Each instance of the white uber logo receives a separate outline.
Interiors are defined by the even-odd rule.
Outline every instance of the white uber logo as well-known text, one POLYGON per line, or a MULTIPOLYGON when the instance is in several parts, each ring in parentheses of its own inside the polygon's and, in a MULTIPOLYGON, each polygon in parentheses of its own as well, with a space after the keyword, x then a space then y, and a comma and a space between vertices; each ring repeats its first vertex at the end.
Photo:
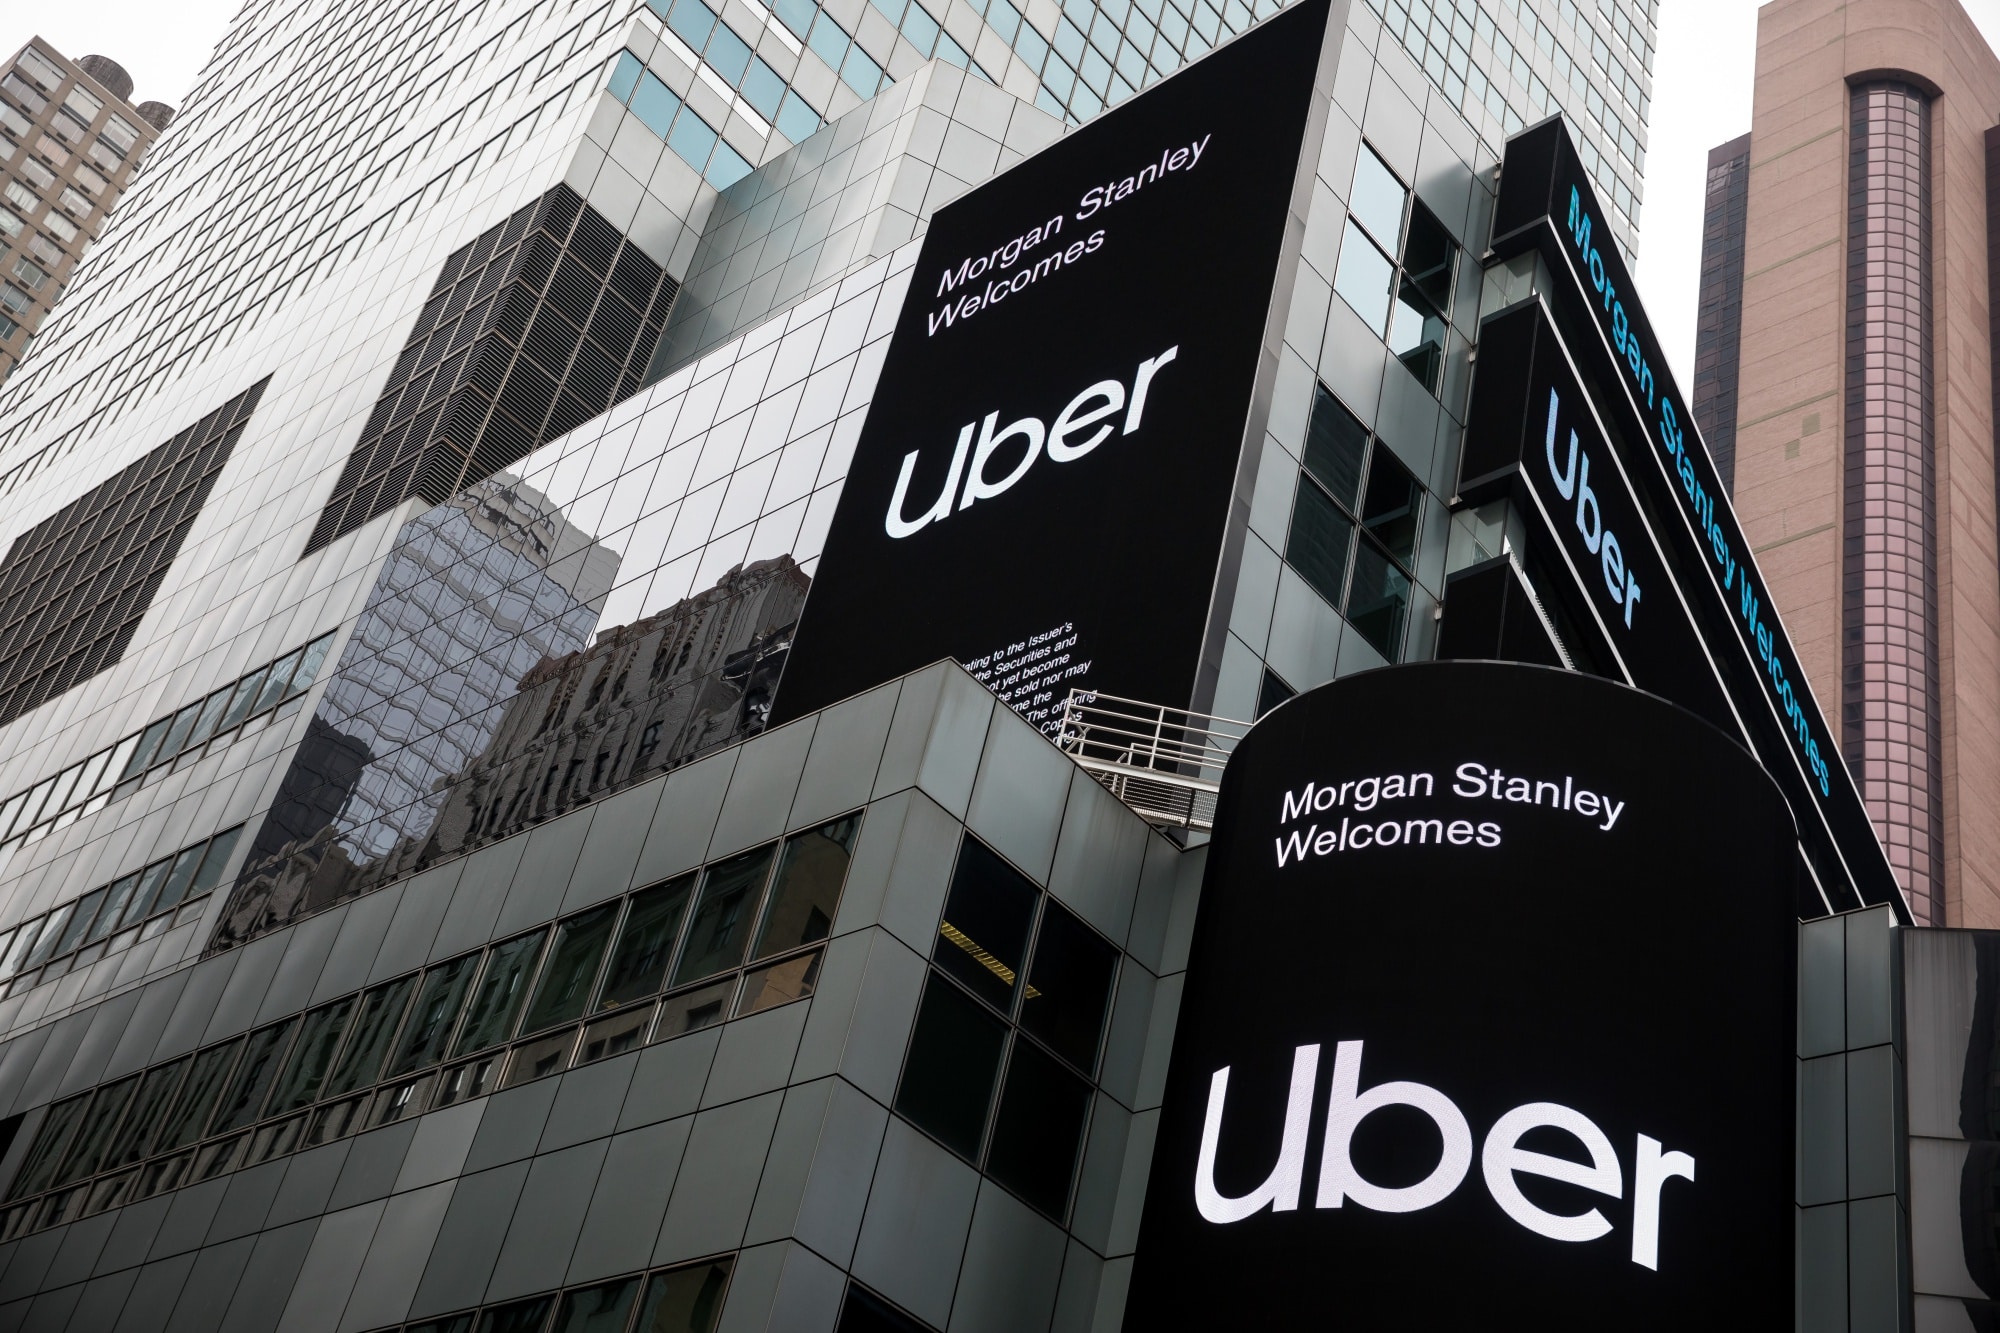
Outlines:
POLYGON ((1129 390, 1121 379, 1103 380, 1084 389, 1048 424, 1035 417, 1025 417, 999 428, 997 411, 961 427, 942 492, 931 506, 913 517, 906 516, 909 489, 920 450, 906 453, 883 524, 892 540, 908 537, 955 512, 970 508, 976 502, 997 497, 1018 483, 1044 454, 1057 464, 1081 459, 1115 434, 1130 435, 1141 427, 1152 379, 1178 355, 1178 345, 1139 363, 1129 390), (1002 445, 1017 438, 1025 445, 1022 455, 1009 471, 998 477, 989 476, 989 464, 1002 445), (1123 411, 1122 422, 1110 419, 1123 411))
MULTIPOLYGON (((1315 1200, 1316 1208, 1341 1208, 1349 1201, 1373 1211, 1408 1213, 1431 1207, 1453 1194, 1469 1172, 1474 1154, 1474 1137, 1464 1114, 1443 1092, 1420 1083, 1398 1081, 1359 1089, 1363 1041, 1338 1042, 1315 1200), (1407 1186, 1387 1187, 1365 1180, 1350 1158, 1353 1135, 1367 1115, 1388 1106, 1407 1106, 1431 1118, 1443 1141, 1438 1163, 1424 1179, 1407 1186)), ((1577 1214, 1554 1214, 1527 1199, 1517 1177, 1531 1175, 1564 1182, 1612 1198, 1624 1197, 1624 1177, 1620 1160, 1605 1133, 1583 1113, 1555 1103, 1534 1102, 1507 1111, 1488 1131, 1480 1157, 1485 1186, 1505 1214, 1524 1228, 1556 1241, 1581 1242, 1599 1239, 1614 1228, 1596 1207, 1577 1214), (1519 1147, 1528 1131, 1545 1127, 1562 1130, 1581 1143, 1587 1163, 1519 1147)), ((1319 1045, 1296 1047, 1278 1161, 1265 1181, 1247 1194, 1231 1198, 1218 1192, 1213 1179, 1230 1071, 1226 1066, 1212 1075, 1195 1180, 1195 1202, 1202 1217, 1213 1223, 1235 1223, 1269 1206, 1276 1213, 1299 1208, 1310 1123, 1318 1083, 1319 1045)), ((1632 1262, 1657 1271, 1661 1192, 1668 1179, 1695 1180, 1695 1160, 1639 1133, 1634 1154, 1632 1262)))

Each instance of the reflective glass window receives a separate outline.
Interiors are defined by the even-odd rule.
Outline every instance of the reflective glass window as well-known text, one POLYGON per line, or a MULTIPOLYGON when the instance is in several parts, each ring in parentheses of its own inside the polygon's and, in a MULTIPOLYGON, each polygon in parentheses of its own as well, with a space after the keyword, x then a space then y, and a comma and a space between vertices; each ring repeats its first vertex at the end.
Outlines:
POLYGON ((748 71, 752 53, 750 47, 726 24, 718 24, 704 54, 709 64, 720 73, 731 86, 737 85, 748 71))
POLYGON ((479 1333, 541 1333, 554 1297, 545 1295, 486 1309, 478 1326, 479 1333))
POLYGON ((198 746, 213 736, 235 687, 231 686, 217 691, 204 700, 185 742, 186 747, 198 746))
POLYGON ((157 1152, 169 1151, 192 1143, 201 1137, 238 1053, 244 1045, 244 1038, 236 1039, 197 1053, 172 1110, 164 1120, 152 1150, 157 1152))
POLYGON ((45 1118, 18 1173, 9 1197, 18 1198, 37 1193, 51 1184, 74 1139, 88 1107, 90 1094, 55 1105, 45 1118))
POLYGON ((24 969, 38 966, 54 956, 55 946, 63 936, 75 912, 75 903, 57 908, 46 917, 47 923, 34 947, 28 954, 23 963, 24 969))
POLYGON ((619 904, 613 902, 560 921, 548 961, 539 979, 522 1028, 523 1034, 536 1033, 583 1016, 610 938, 619 904))
POLYGON ((429 1067, 442 1060, 481 956, 473 952, 427 970, 415 1003, 386 1076, 392 1078, 429 1067))
POLYGON ((1365 460, 1368 436, 1367 428, 1333 395, 1322 385, 1316 387, 1315 400, 1309 419, 1303 460, 1306 467, 1334 499, 1351 510, 1357 505, 1365 460))
POLYGON ((60 957, 81 943, 87 930, 93 925, 108 891, 108 886, 93 891, 77 901, 76 907, 57 942, 50 952, 50 957, 60 957))
POLYGON ((1412 205, 1409 227, 1402 257, 1406 279, 1434 310, 1449 315, 1451 309, 1456 259, 1458 248, 1449 231, 1420 200, 1412 205))
POLYGON ((1089 1085, 1031 1043, 1016 1040, 996 1115, 986 1172, 1048 1216, 1061 1220, 1066 1211, 1071 1181, 1081 1143, 1091 1095, 1089 1085))
POLYGON ((629 51, 621 51, 608 86, 610 93, 622 103, 628 99, 637 83, 643 64, 629 51))
POLYGON ((220 1134, 244 1127, 258 1119, 269 1089, 281 1066, 299 1020, 291 1019, 255 1032, 248 1038, 243 1057, 223 1099, 212 1132, 220 1134))
POLYGON ((1395 266, 1351 219, 1344 234, 1333 285, 1336 291, 1379 338, 1386 332, 1395 266))
POLYGON ((239 826, 213 837, 202 851, 200 865, 187 896, 192 897, 212 891, 218 884, 236 844, 241 838, 243 826, 239 826))
POLYGON ((277 1115, 310 1105, 315 1099, 340 1043, 348 1020, 355 1008, 355 998, 349 996, 308 1013, 282 1073, 273 1087, 268 1114, 277 1115))
POLYGON ((1410 598, 1410 580, 1374 540, 1364 539, 1357 552, 1351 593, 1346 614, 1349 621, 1382 656, 1391 662, 1399 661, 1410 598))
POLYGON ((565 1294, 550 1333, 623 1333, 640 1286, 640 1278, 628 1278, 599 1286, 571 1291, 565 1294))
POLYGON ((89 1176, 99 1169, 112 1136, 140 1083, 140 1076, 134 1075, 99 1089, 78 1129, 75 1145, 52 1183, 63 1184, 89 1176))
POLYGON ((665 1040, 712 1025, 726 1018, 729 1002, 736 985, 733 977, 720 982, 683 991, 670 996, 662 1003, 654 1040, 665 1040))
POLYGON ((136 1162, 148 1155, 152 1139, 170 1105, 181 1080, 191 1062, 188 1056, 145 1072, 127 1117, 121 1122, 106 1148, 102 1164, 104 1169, 116 1169, 136 1162))
POLYGON ((648 70, 641 74, 638 87, 630 100, 630 109, 656 136, 665 139, 670 132, 676 115, 680 109, 680 99, 661 81, 648 70))
POLYGON ((1022 1028, 1036 1036, 1085 1074, 1092 1073, 1117 965, 1117 949, 1061 904, 1051 900, 1045 905, 1039 926, 1019 1019, 1022 1028))
POLYGON ((1395 254, 1400 247, 1406 192, 1402 184, 1374 152, 1364 145, 1358 153, 1349 204, 1350 214, 1364 226, 1384 250, 1395 254))
POLYGON ((315 683, 317 676, 329 653, 335 636, 330 632, 308 644, 303 651, 297 668, 286 685, 285 697, 290 698, 303 693, 315 683))
POLYGON ((148 727, 141 735, 139 743, 128 762, 124 776, 135 776, 143 771, 155 761, 173 720, 169 718, 157 721, 148 727))
POLYGON ((490 950, 454 1053, 460 1055, 477 1051, 506 1040, 511 1035, 529 979, 547 931, 539 930, 498 945, 490 950))
POLYGON ((731 1260, 724 1259, 699 1263, 654 1275, 649 1281, 633 1333, 712 1333, 719 1315, 731 1268, 731 1260))
POLYGON ((205 844, 184 850, 175 859, 157 898, 148 908, 148 913, 167 910, 177 905, 186 895, 207 850, 205 844))
POLYGON ((1028 937, 1039 894, 1035 885, 977 839, 968 835, 962 839, 933 954, 934 961, 1002 1012, 1011 1012, 1017 974, 1026 952, 1028 937))
POLYGON ((268 675, 268 667, 242 678, 233 689, 228 704, 218 725, 218 730, 226 731, 238 725, 248 717, 268 675))
POLYGON ((860 822, 858 813, 791 837, 785 843, 752 958, 759 959, 826 938, 830 932, 860 822))
POLYGON ((1390 449, 1378 446, 1373 455, 1361 517, 1363 526, 1398 560, 1407 564, 1413 555, 1418 533, 1418 520, 1421 491, 1415 479, 1390 449))
POLYGON ((775 847, 765 846, 711 866, 706 872, 675 977, 676 985, 693 981, 742 964, 752 921, 775 847))
POLYGON ((323 1095, 331 1099, 365 1087, 376 1081, 416 982, 414 975, 381 985, 363 994, 359 1011, 323 1095))
POLYGON ((1285 550, 1285 560, 1331 605, 1339 608, 1354 525, 1308 475, 1300 478, 1295 495, 1293 513, 1285 550))
POLYGON ((87 944, 106 937, 120 926, 122 919, 140 879, 140 872, 134 872, 113 883, 108 889, 106 899, 95 922, 82 941, 87 944))
POLYGON ((633 896, 607 971, 598 1007, 609 1008, 659 992, 663 985, 666 970, 695 878, 692 874, 650 888, 633 896))
POLYGON ((303 656, 303 649, 295 650, 273 664, 251 712, 255 715, 275 706, 284 696, 287 687, 303 656))
POLYGON ((121 924, 134 924, 150 914, 169 873, 173 868, 177 858, 168 858, 148 866, 141 873, 139 882, 121 924))
POLYGON ((976 1158, 1005 1038, 1004 1025, 952 983, 933 972, 928 978, 914 1027, 895 1106, 896 1111, 966 1158, 976 1158))
POLYGON ((197 702, 182 709, 171 718, 158 758, 162 762, 178 755, 184 747, 202 707, 201 703, 197 702))
POLYGON ((735 1011, 737 1017, 804 998, 811 994, 816 984, 823 952, 815 950, 808 953, 793 955, 769 966, 746 973, 735 1011))

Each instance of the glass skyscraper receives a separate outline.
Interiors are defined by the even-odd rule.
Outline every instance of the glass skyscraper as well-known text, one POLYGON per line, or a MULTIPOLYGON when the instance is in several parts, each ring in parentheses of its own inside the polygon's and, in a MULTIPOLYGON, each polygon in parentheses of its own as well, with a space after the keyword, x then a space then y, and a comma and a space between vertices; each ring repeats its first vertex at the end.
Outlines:
MULTIPOLYGON (((782 727, 765 726, 929 220, 938 209, 1278 13, 1272 2, 794 0, 246 6, 0 398, 0 1115, 0 1322, 80 1329, 1116 1329, 1204 858, 1201 836, 1142 818, 958 667, 939 663, 782 727)), ((1638 237, 1654 22, 1651 6, 1360 0, 1334 9, 1298 173, 1207 652, 1194 697, 1147 702, 1245 720, 1340 673, 1433 656, 1445 573, 1506 550, 1506 525, 1451 508, 1479 315, 1508 294, 1506 273, 1481 273, 1503 140, 1560 111, 1628 252, 1638 237)))

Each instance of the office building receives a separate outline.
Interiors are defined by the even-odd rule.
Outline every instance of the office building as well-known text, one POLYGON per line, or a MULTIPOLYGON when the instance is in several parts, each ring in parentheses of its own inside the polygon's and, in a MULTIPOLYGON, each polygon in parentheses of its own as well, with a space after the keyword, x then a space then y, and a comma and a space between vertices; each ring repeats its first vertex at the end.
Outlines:
POLYGON ((1703 427, 1733 445, 1735 506, 1758 551, 1827 716, 1920 921, 1990 927, 2000 906, 2000 851, 1988 812, 2000 787, 2000 698, 1995 681, 1994 470, 1988 222, 1991 172, 1987 134, 2000 115, 2000 62, 1959 4, 1836 6, 1785 2, 1761 9, 1754 121, 1728 164, 1711 163, 1711 215, 1728 192, 1730 217, 1710 229, 1703 271, 1701 360, 1717 386, 1703 427))
MULTIPOLYGON (((1117 1328, 1121 1321, 1212 814, 1213 773, 1117 772, 1049 744, 1070 684, 1093 684, 1217 731, 1342 674, 1436 655, 1447 577, 1556 556, 1494 497, 1454 514, 1480 318, 1549 285, 1523 250, 1483 273, 1507 137, 1562 111, 1611 257, 1637 242, 1654 16, 1629 4, 1094 5, 663 0, 634 8, 500 0, 481 6, 250 6, 237 19, 99 249, 0 396, 0 486, 12 545, 0 571, 0 1124, 0 1319, 66 1328, 469 1329, 1117 1328), (1124 514, 1155 546, 1093 538, 1090 613, 1006 621, 991 587, 989 639, 934 649, 946 617, 876 599, 825 620, 889 494, 893 422, 966 372, 918 365, 1027 318, 1101 345, 1135 439, 1174 440, 1192 400, 1228 416, 1188 513, 1124 514), (1125 613, 1173 531, 1172 651, 1125 613), (1046 192, 1131 150, 1130 191, 1102 179, 1095 222, 1046 192), (1128 260, 1199 212, 1214 250, 1136 271, 1128 260), (1031 221, 981 240, 982 210, 950 203, 975 186, 1031 221), (1258 39, 1273 75, 1214 90, 1258 39), (1145 135, 1214 112, 1178 158, 1145 135), (969 239, 964 258, 923 257, 934 235, 969 239), (1057 212, 1070 230, 1001 254, 1057 212)), ((1071 477, 1110 487, 1136 454, 1057 420, 1087 383, 1021 360, 1017 400, 935 407, 902 522, 937 494, 945 458, 1008 410, 1048 442, 1002 485, 1003 455, 983 446, 914 571, 972 568, 959 538, 1071 477)), ((1866 875, 1841 872, 1826 898, 1869 902, 1866 875)))
POLYGON ((73 278, 87 248, 103 232, 109 214, 156 137, 172 118, 173 108, 156 101, 132 104, 133 81, 124 69, 106 56, 88 55, 73 63, 37 37, 0 67, 0 261, 0 382, 5 382, 58 295, 73 278))

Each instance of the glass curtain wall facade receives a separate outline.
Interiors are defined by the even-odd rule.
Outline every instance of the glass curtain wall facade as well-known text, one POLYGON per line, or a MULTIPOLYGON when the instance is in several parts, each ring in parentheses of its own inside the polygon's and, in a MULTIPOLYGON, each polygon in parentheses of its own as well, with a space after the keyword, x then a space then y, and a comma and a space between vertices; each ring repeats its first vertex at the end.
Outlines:
MULTIPOLYGON (((147 1317, 262 1330, 1116 1329, 1202 852, 1161 837, 964 673, 939 665, 777 730, 764 725, 931 210, 1258 20, 1242 3, 720 5, 488 0, 478 5, 252 5, 239 17, 94 258, 0 399, 0 540, 25 535, 226 406, 231 442, 217 471, 169 479, 201 494, 116 661, 41 693, 0 735, 0 1316, 77 1329, 139 1327, 147 1317), (634 374, 686 319, 700 353, 634 374), (335 85, 352 93, 342 134, 309 113, 335 85)), ((1427 657, 1457 533, 1451 509, 1499 140, 1566 58, 1605 180, 1635 226, 1652 17, 1638 9, 1490 5, 1440 18, 1438 57, 1414 54, 1415 20, 1340 9, 1271 343, 1269 418, 1253 439, 1212 699, 1229 717, 1367 666, 1427 657)))
POLYGON ((1943 851, 1936 508, 1931 321, 1930 104, 1925 93, 1906 84, 1873 82, 1855 86, 1851 98, 1845 444, 1842 633, 1842 746, 1920 923, 1938 921, 1943 851))
POLYGON ((1691 406, 1725 488, 1733 486, 1743 277, 1750 162, 1749 135, 1710 150, 1706 182, 1702 259, 1691 406))

